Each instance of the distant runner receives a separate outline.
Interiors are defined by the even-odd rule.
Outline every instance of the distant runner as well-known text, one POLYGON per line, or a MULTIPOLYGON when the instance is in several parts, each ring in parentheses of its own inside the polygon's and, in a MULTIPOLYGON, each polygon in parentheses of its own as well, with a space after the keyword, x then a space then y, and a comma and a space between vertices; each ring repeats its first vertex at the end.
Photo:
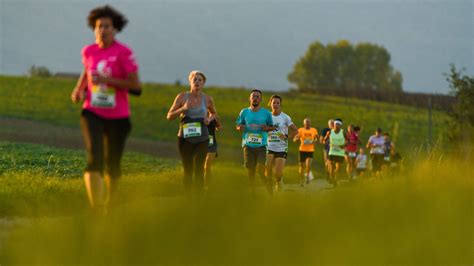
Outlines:
POLYGON ((329 118, 328 123, 328 127, 323 129, 322 129, 320 137, 320 143, 324 145, 323 152, 323 159, 327 176, 328 181, 329 179, 329 167, 330 165, 328 153, 329 153, 329 139, 328 135, 330 132, 334 127, 334 120, 329 118))
POLYGON ((215 106, 212 97, 203 93, 203 89, 206 81, 206 76, 200 71, 195 70, 190 72, 188 78, 190 85, 190 92, 182 92, 178 94, 168 112, 167 117, 168 120, 173 120, 179 117, 181 118, 178 134, 178 147, 184 170, 184 177, 183 181, 188 197, 192 191, 200 193, 204 190, 204 166, 208 150, 209 134, 207 126, 214 120, 217 115, 215 106))
POLYGON ((367 161, 367 156, 365 153, 364 148, 361 147, 359 150, 359 153, 356 158, 356 172, 358 179, 363 176, 367 168, 368 160, 367 161))
POLYGON ((271 181, 265 177, 265 170, 267 138, 267 131, 274 130, 272 116, 271 112, 266 109, 261 108, 260 104, 262 100, 262 91, 255 89, 251 91, 249 99, 250 103, 250 107, 242 109, 236 121, 236 129, 242 133, 242 145, 244 153, 244 164, 247 169, 252 192, 255 196, 255 178, 256 172, 258 172, 263 184, 265 185, 270 193, 273 191, 271 181))
POLYGON ((282 99, 280 95, 273 95, 270 99, 269 106, 271 106, 273 123, 276 128, 273 130, 268 132, 267 161, 266 168, 266 173, 267 179, 273 180, 275 192, 281 190, 283 172, 288 152, 288 139, 292 139, 298 130, 289 116, 281 111, 282 99), (289 133, 289 128, 291 129, 289 133))
POLYGON ((206 127, 208 127, 209 135, 209 139, 208 152, 206 157, 205 166, 204 185, 206 189, 208 188, 210 181, 212 177, 212 173, 211 169, 212 163, 218 155, 217 152, 217 144, 216 133, 221 130, 222 130, 222 127, 218 117, 217 117, 206 127))
MULTIPOLYGON (((360 143, 358 132, 358 130, 356 131, 354 126, 352 124, 347 127, 348 132, 347 133, 347 138, 348 140, 346 148, 346 153, 347 169, 346 167, 347 174, 349 181, 352 181, 353 173, 354 175, 355 163, 357 154, 357 150, 358 146, 360 143)), ((359 129, 359 127, 356 127, 356 129, 359 129)))
POLYGON ((394 149, 391 150, 390 163, 390 173, 393 174, 397 174, 401 172, 402 170, 402 163, 403 159, 399 152, 394 149))
POLYGON ((314 150, 314 146, 317 142, 318 136, 318 132, 316 128, 311 127, 311 121, 308 117, 303 120, 304 127, 298 129, 298 134, 295 135, 293 139, 295 143, 298 139, 300 141, 299 152, 299 160, 300 164, 299 168, 299 172, 301 179, 300 185, 303 187, 305 184, 309 184, 310 182, 311 163, 313 158, 314 150))
POLYGON ((371 150, 370 151, 371 160, 372 168, 372 174, 375 176, 379 176, 380 172, 382 169, 382 165, 384 160, 385 150, 384 141, 385 143, 384 138, 382 135, 382 130, 381 128, 377 128, 374 135, 371 136, 368 141, 366 147, 371 150))
POLYGON ((391 151, 394 150, 394 145, 390 138, 390 134, 386 132, 385 134, 384 132, 384 161, 383 168, 387 168, 390 166, 391 158, 391 151))
POLYGON ((336 119, 334 122, 334 129, 329 133, 330 145, 329 155, 330 167, 329 171, 330 177, 330 184, 331 182, 335 188, 337 185, 337 177, 336 175, 340 168, 340 164, 344 162, 345 153, 344 148, 346 144, 346 140, 347 138, 344 133, 342 128, 342 121, 336 119))

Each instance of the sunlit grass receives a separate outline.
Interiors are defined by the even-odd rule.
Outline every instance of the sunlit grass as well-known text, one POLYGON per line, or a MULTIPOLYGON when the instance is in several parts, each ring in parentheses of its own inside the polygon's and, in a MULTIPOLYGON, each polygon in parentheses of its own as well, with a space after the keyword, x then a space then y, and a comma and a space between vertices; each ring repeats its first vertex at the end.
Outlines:
MULTIPOLYGON (((6 172, 0 177, 3 183, 8 178, 11 189, 2 192, 13 205, 25 203, 32 209, 42 210, 27 218, 7 218, 8 223, 14 223, 0 240, 0 262, 7 265, 24 263, 45 264, 164 264, 269 265, 370 264, 379 265, 398 264, 451 265, 455 264, 470 265, 473 261, 472 245, 473 233, 473 177, 468 163, 461 160, 434 159, 417 162, 416 166, 403 174, 389 178, 361 180, 355 185, 342 184, 336 189, 329 188, 311 192, 307 189, 297 189, 296 166, 287 167, 285 174, 287 190, 270 197, 260 185, 256 198, 252 198, 248 190, 245 168, 238 164, 218 161, 208 193, 205 197, 185 196, 181 183, 181 169, 172 162, 160 162, 145 156, 124 159, 130 165, 136 165, 135 170, 127 172, 122 181, 119 194, 119 204, 107 217, 94 217, 87 214, 87 206, 79 206, 79 202, 86 204, 80 177, 49 177, 52 181, 44 180, 45 176, 34 177, 27 171, 6 172), (13 189, 16 183, 19 188, 28 187, 24 182, 32 182, 28 193, 36 196, 19 201, 9 198, 23 189, 13 189), (50 200, 45 202, 41 195, 49 195, 50 200), (156 170, 158 164, 162 165, 162 169, 156 170), (54 200, 58 206, 50 205, 54 200), (60 193, 61 189, 69 193, 60 193)), ((45 147, 35 146, 39 155, 45 147)), ((60 155, 64 150, 54 150, 60 155)))
MULTIPOLYGON (((428 114, 425 105, 417 108, 387 103, 338 97, 292 92, 279 92, 283 98, 283 111, 290 115, 297 126, 301 128, 303 119, 307 117, 311 118, 313 126, 320 130, 326 126, 329 118, 343 118, 345 125, 350 123, 362 126, 361 138, 365 144, 368 138, 377 127, 382 127, 384 131, 394 133, 393 129, 396 123, 399 129, 396 133, 397 146, 403 153, 412 152, 413 147, 417 147, 426 142, 428 133, 428 114)), ((80 105, 70 103, 70 93, 75 84, 75 80, 68 80, 53 78, 46 79, 36 78, 0 76, 0 116, 22 118, 48 122, 56 125, 72 127, 79 127, 79 121, 80 105)), ((170 122, 166 120, 166 114, 175 97, 179 92, 188 90, 188 86, 178 86, 159 84, 144 84, 142 97, 130 97, 131 103, 133 131, 131 136, 164 141, 176 141, 178 121, 170 122)), ((248 107, 249 89, 241 89, 206 87, 205 92, 214 98, 218 112, 224 125, 224 131, 219 133, 218 140, 222 147, 236 149, 240 148, 240 134, 234 130, 234 123, 241 109, 248 107)), ((445 138, 449 128, 446 126, 447 114, 435 110, 433 114, 433 136, 434 140, 445 138)), ((290 143, 290 152, 293 156, 297 155, 298 143, 290 143)), ((264 92, 262 104, 265 107, 272 92, 264 92)))

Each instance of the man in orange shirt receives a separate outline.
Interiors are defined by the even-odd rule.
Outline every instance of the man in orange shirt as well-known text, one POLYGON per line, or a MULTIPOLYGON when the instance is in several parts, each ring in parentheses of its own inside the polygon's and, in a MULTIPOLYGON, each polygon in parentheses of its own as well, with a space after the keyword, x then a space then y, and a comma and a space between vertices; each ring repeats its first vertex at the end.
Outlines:
POLYGON ((311 164, 313 156, 314 150, 314 144, 317 142, 318 132, 316 129, 311 127, 311 121, 309 118, 305 118, 303 122, 304 123, 304 127, 298 129, 298 132, 293 139, 295 143, 298 139, 300 141, 300 145, 299 149, 300 153, 299 160, 300 162, 299 173, 301 177, 301 186, 304 186, 305 183, 309 185, 310 179, 309 179, 311 168, 311 164))

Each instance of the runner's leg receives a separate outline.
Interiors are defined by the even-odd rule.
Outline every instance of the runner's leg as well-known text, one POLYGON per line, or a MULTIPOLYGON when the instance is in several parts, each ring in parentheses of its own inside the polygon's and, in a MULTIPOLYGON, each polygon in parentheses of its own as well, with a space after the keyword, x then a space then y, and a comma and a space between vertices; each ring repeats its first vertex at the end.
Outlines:
POLYGON ((92 208, 102 208, 104 201, 104 186, 102 174, 103 174, 104 157, 103 148, 103 137, 104 127, 101 119, 87 111, 83 111, 80 118, 80 123, 87 154, 87 166, 84 175, 84 181, 89 201, 92 208))
POLYGON ((203 190, 204 182, 204 173, 205 161, 207 156, 208 148, 208 141, 203 141, 205 142, 196 143, 194 146, 194 152, 193 150, 194 156, 194 174, 194 187, 196 191, 196 192, 200 192, 203 190))
POLYGON ((126 140, 131 130, 131 124, 129 119, 122 119, 118 120, 108 121, 106 123, 104 139, 104 154, 106 175, 105 176, 105 203, 109 206, 113 205, 116 191, 121 175, 121 167, 120 169, 121 160, 125 146, 126 140))
POLYGON ((271 193, 273 192, 272 181, 271 179, 266 177, 265 175, 266 157, 266 147, 261 147, 256 149, 256 153, 257 159, 256 157, 257 165, 257 171, 263 184, 266 186, 268 192, 271 193))
POLYGON ((267 154, 266 157, 266 169, 265 174, 267 178, 268 179, 272 179, 273 177, 274 156, 274 154, 267 154))
POLYGON ((282 189, 281 188, 281 183, 283 175, 283 171, 285 166, 286 160, 285 158, 277 158, 276 157, 275 162, 274 181, 276 190, 282 189))
POLYGON ((204 183, 205 187, 209 186, 210 180, 212 177, 212 168, 211 170, 212 162, 214 161, 216 157, 216 153, 214 152, 208 152, 206 158, 205 164, 205 168, 204 183))
POLYGON ((190 193, 192 189, 193 179, 194 160, 194 156, 193 152, 194 152, 193 146, 192 144, 187 142, 184 138, 178 138, 178 148, 182 162, 183 167, 184 171, 184 175, 183 184, 184 184, 186 193, 190 193))
POLYGON ((306 184, 309 184, 309 176, 311 169, 312 158, 306 158, 306 160, 305 165, 306 163, 305 179, 306 184))

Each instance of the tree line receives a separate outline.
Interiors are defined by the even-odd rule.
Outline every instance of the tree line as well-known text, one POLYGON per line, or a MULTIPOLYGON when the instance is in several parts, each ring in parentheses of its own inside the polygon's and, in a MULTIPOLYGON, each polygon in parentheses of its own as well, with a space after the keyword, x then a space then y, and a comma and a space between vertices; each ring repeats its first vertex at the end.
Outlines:
POLYGON ((389 53, 384 47, 369 43, 361 43, 354 45, 346 40, 341 40, 334 44, 330 43, 325 45, 318 41, 311 44, 305 54, 295 64, 292 72, 288 74, 288 80, 297 86, 298 90, 305 91, 322 91, 326 90, 343 91, 393 92, 398 92, 402 91, 402 74, 390 65, 390 61, 391 57, 389 53))

